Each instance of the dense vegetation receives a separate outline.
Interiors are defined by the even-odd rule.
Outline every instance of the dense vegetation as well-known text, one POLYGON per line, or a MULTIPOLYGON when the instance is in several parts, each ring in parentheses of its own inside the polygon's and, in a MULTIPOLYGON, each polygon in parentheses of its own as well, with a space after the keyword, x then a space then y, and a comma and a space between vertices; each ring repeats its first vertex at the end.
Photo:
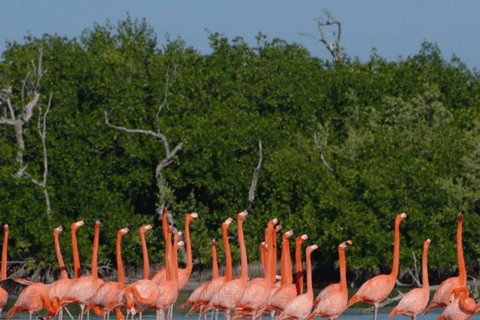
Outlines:
MULTIPOLYGON (((166 155, 162 142, 152 136, 122 132, 106 125, 104 112, 108 113, 110 123, 132 129, 157 130, 156 115, 168 91, 168 99, 159 116, 159 126, 171 145, 183 142, 183 147, 163 173, 168 189, 166 203, 181 229, 185 213, 198 212, 201 218, 192 222, 193 255, 203 263, 210 262, 209 243, 212 238, 219 237, 221 222, 246 208, 253 172, 259 161, 258 140, 262 139, 263 161, 251 213, 245 223, 249 260, 257 261, 264 227, 269 218, 277 217, 285 228, 308 234, 320 247, 315 260, 328 267, 337 262, 336 245, 351 238, 355 245, 347 250, 348 267, 389 269, 392 257, 393 224, 396 213, 407 212, 408 218, 402 223, 401 267, 412 265, 411 251, 419 253, 426 237, 433 240, 429 254, 430 266, 455 266, 456 215, 461 211, 465 212, 464 245, 467 263, 479 262, 480 148, 480 78, 455 57, 446 62, 436 44, 425 42, 417 55, 389 62, 373 52, 368 62, 349 57, 339 64, 313 57, 305 47, 258 34, 258 44, 252 48, 240 38, 231 40, 217 33, 210 34, 211 54, 202 54, 178 39, 158 48, 154 30, 144 21, 140 22, 128 18, 117 25, 95 25, 76 40, 50 34, 39 38, 27 36, 24 43, 10 42, 0 64, 0 89, 12 85, 14 105, 23 106, 32 98, 22 95, 23 81, 43 52, 43 69, 48 71, 41 80, 41 105, 24 128, 25 149, 23 157, 31 176, 40 181, 44 171, 43 150, 37 126, 52 93, 51 109, 46 120, 46 142, 48 154, 48 188, 52 211, 48 214, 43 190, 29 179, 13 177, 21 167, 17 159, 18 143, 12 126, 0 125, 0 220, 11 226, 10 259, 24 259, 36 264, 56 264, 52 233, 54 227, 84 219, 88 226, 78 232, 82 264, 90 261, 94 220, 102 218, 100 259, 114 259, 115 230, 127 226, 134 230, 142 224, 160 225, 160 218, 155 210, 159 202, 155 168, 166 155)), ((141 263, 138 232, 132 232, 124 241, 125 261, 141 263)), ((152 260, 162 260, 163 244, 161 230, 147 235, 152 260)), ((70 235, 60 236, 66 261, 70 261, 70 235)), ((10 112, 5 102, 0 108, 2 118, 10 112)))

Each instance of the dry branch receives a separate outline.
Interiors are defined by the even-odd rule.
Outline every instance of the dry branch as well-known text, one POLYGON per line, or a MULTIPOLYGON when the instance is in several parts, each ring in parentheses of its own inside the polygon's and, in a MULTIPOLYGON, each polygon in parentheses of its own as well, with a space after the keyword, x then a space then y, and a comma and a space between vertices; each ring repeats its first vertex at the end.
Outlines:
POLYGON ((323 43, 334 59, 334 63, 338 63, 342 61, 345 55, 342 55, 342 50, 340 45, 341 35, 341 25, 340 21, 336 20, 326 8, 324 11, 326 18, 316 18, 318 27, 321 37, 320 39, 308 33, 300 33, 300 35, 308 36, 314 39, 323 43), (337 33, 333 32, 335 40, 335 44, 332 42, 328 43, 325 39, 324 33, 322 27, 331 25, 337 25, 338 29, 337 33))
POLYGON ((314 141, 318 150, 319 150, 321 157, 322 162, 323 162, 328 169, 329 170, 333 173, 335 173, 335 172, 329 165, 326 161, 323 154, 322 149, 326 144, 326 141, 322 143, 319 142, 317 138, 317 134, 314 130, 314 141))
POLYGON ((260 171, 263 158, 262 147, 261 139, 259 139, 259 162, 255 170, 253 175, 251 187, 249 191, 249 203, 246 210, 250 209, 255 197, 255 192, 260 171))

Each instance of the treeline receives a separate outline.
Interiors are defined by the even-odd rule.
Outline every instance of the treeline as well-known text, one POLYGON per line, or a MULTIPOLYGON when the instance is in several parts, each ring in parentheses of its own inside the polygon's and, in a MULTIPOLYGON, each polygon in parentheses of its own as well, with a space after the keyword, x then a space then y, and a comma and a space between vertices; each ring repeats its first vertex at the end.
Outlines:
MULTIPOLYGON (((99 258, 114 260, 115 231, 127 226, 134 231, 143 224, 160 225, 161 219, 156 210, 163 201, 173 214, 177 228, 183 229, 185 213, 197 212, 201 218, 192 222, 193 257, 205 265, 210 262, 210 240, 219 237, 221 222, 246 208, 254 170, 259 162, 259 139, 262 143, 263 159, 250 215, 244 224, 250 262, 258 260, 260 243, 267 220, 276 216, 285 229, 308 234, 312 242, 321 246, 313 260, 330 267, 337 262, 336 246, 349 238, 355 243, 347 252, 347 265, 352 268, 389 270, 393 253, 393 225, 396 214, 405 211, 408 215, 401 228, 401 268, 413 265, 412 251, 419 256, 424 239, 432 238, 429 266, 456 266, 455 239, 457 213, 464 211, 464 250, 467 263, 476 263, 480 255, 479 233, 480 175, 480 77, 455 57, 447 62, 435 44, 424 42, 419 54, 388 62, 374 51, 367 63, 348 56, 340 64, 314 57, 301 45, 258 35, 256 46, 248 46, 241 37, 230 40, 216 32, 209 35, 212 54, 202 54, 178 38, 159 48, 154 30, 145 22, 127 19, 116 24, 96 25, 75 39, 47 34, 40 38, 26 36, 23 43, 9 42, 0 62, 1 118, 10 119, 12 109, 18 116, 34 97, 27 89, 33 85, 41 51, 43 76, 37 87, 40 95, 32 116, 23 126, 24 151, 19 162, 19 143, 13 125, 0 125, 0 222, 10 224, 9 259, 44 265, 56 264, 52 232, 58 225, 84 220, 88 225, 78 231, 81 262, 86 265, 90 262, 94 221, 103 219, 99 258), (172 148, 182 142, 182 147, 162 171, 164 193, 160 199, 156 168, 166 155, 163 142, 154 136, 121 131, 106 125, 105 112, 113 126, 163 133, 172 148), (44 187, 32 181, 42 182, 45 170, 44 144, 48 159, 48 172, 44 187), (5 100, 10 85, 12 89, 10 105, 5 100), (47 211, 45 189, 48 193, 51 209, 47 211), (49 114, 45 115, 51 97, 49 114)), ((131 232, 123 241, 124 258, 127 263, 141 263, 140 239, 137 232, 131 232)), ((163 236, 159 228, 147 236, 151 260, 163 260, 163 236)), ((72 261, 69 232, 60 239, 66 261, 72 261)), ((239 261, 239 251, 233 246, 234 261, 239 261)))

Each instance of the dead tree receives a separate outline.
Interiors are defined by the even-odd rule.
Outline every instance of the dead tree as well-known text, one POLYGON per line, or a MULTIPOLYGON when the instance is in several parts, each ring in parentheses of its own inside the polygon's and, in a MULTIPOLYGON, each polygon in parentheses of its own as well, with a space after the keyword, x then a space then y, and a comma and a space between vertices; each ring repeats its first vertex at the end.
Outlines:
POLYGON ((342 54, 342 50, 340 45, 341 35, 341 25, 340 21, 336 20, 326 8, 324 11, 326 18, 316 18, 317 24, 321 37, 320 39, 308 33, 301 33, 300 35, 308 36, 314 39, 323 43, 328 51, 329 51, 333 58, 335 63, 338 63, 342 61, 345 55, 342 54), (326 41, 322 27, 331 25, 337 25, 339 31, 333 33, 335 41, 329 43, 326 41))
MULTIPOLYGON (((167 71, 166 80, 166 84, 164 101, 159 107, 155 119, 157 130, 156 132, 148 130, 134 129, 130 129, 110 124, 108 118, 107 112, 105 110, 105 121, 108 126, 117 130, 133 134, 143 134, 152 136, 158 139, 159 142, 163 143, 165 151, 165 158, 160 161, 156 168, 155 175, 157 181, 157 185, 159 189, 159 197, 160 199, 158 208, 156 210, 159 215, 163 214, 166 202, 167 189, 166 191, 167 184, 162 174, 162 170, 172 163, 177 152, 181 150, 183 145, 180 141, 171 151, 167 137, 161 133, 159 119, 160 114, 162 110, 168 103, 169 75, 167 71)), ((175 224, 172 214, 168 212, 167 216, 170 224, 175 224)), ((187 255, 185 250, 182 246, 181 251, 186 259, 187 255)), ((175 227, 174 232, 178 231, 175 227)))
POLYGON ((251 187, 249 191, 249 196, 248 200, 249 202, 247 208, 248 211, 251 207, 255 197, 255 192, 260 171, 263 158, 262 147, 261 139, 259 139, 259 162, 255 170, 253 175, 251 187))
POLYGON ((42 71, 42 61, 43 55, 41 51, 38 64, 37 66, 33 60, 31 62, 33 70, 28 73, 22 83, 21 97, 23 102, 27 99, 31 101, 21 107, 17 106, 12 103, 12 86, 9 86, 1 91, 0 98, 1 105, 4 106, 3 114, 0 120, 0 124, 10 125, 14 127, 16 137, 19 148, 17 154, 17 161, 20 167, 17 173, 13 174, 15 178, 28 178, 36 185, 43 189, 46 201, 47 215, 50 215, 51 207, 47 184, 48 168, 48 159, 46 143, 46 120, 51 106, 52 94, 50 94, 47 109, 42 116, 42 112, 41 103, 39 103, 41 86, 40 83, 42 78, 48 70, 42 71), (23 154, 25 150, 24 135, 24 125, 28 123, 34 114, 33 110, 38 105, 39 108, 38 131, 42 141, 44 158, 43 161, 44 166, 43 181, 41 182, 32 177, 27 171, 29 164, 23 165, 23 154), (9 110, 9 116, 7 112, 7 106, 9 110))

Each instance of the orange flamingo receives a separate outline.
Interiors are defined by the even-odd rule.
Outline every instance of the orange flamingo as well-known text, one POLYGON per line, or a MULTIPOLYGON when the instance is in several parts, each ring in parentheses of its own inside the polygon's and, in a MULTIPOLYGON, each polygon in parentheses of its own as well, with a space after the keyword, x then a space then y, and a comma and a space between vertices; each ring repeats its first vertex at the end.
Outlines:
POLYGON ((457 234, 456 238, 457 254, 459 274, 458 277, 452 277, 447 279, 442 282, 435 293, 433 298, 423 314, 428 313, 432 308, 437 307, 445 308, 448 305, 451 295, 453 289, 462 287, 466 287, 467 277, 464 260, 463 253, 462 238, 462 234, 463 214, 459 212, 458 219, 457 234))
POLYGON ((302 266, 301 251, 301 247, 304 241, 308 239, 308 235, 305 235, 307 234, 297 237, 296 242, 296 251, 295 255, 296 267, 296 281, 295 285, 296 285, 297 296, 303 293, 304 282, 303 281, 303 271, 302 266))
POLYGON ((244 237, 243 226, 243 222, 249 211, 244 211, 237 214, 238 230, 238 238, 241 255, 241 276, 238 278, 225 283, 218 291, 206 307, 205 307, 200 316, 201 317, 205 316, 207 312, 213 309, 223 309, 227 320, 230 320, 230 313, 238 304, 242 298, 248 281, 248 266, 247 255, 244 237))
POLYGON ((311 320, 318 316, 331 320, 335 320, 342 314, 346 307, 348 299, 348 293, 346 277, 346 270, 345 249, 348 245, 352 245, 352 240, 348 240, 341 243, 338 247, 340 270, 340 283, 331 284, 321 291, 316 300, 318 301, 312 313, 307 320, 311 320))
MULTIPOLYGON (((142 246, 143 259, 144 265, 144 278, 135 282, 131 285, 129 291, 134 290, 136 294, 139 298, 134 295, 130 295, 135 309, 135 313, 140 313, 140 318, 143 311, 152 305, 159 297, 159 293, 157 284, 150 279, 150 273, 148 253, 145 237, 145 232, 154 228, 150 225, 140 227, 140 234, 142 246)), ((124 290, 126 292, 126 286, 124 290)))
MULTIPOLYGON (((186 214, 185 225, 185 240, 187 255, 187 263, 186 268, 178 270, 179 278, 179 285, 178 289, 179 291, 184 288, 188 281, 193 267, 192 254, 190 234, 190 220, 199 218, 197 213, 186 214)), ((161 282, 166 280, 166 268, 164 268, 159 270, 153 275, 152 279, 155 283, 159 284, 161 282)))
POLYGON ((474 315, 477 310, 476 309, 475 301, 469 297, 469 291, 464 287, 453 289, 451 295, 449 304, 445 308, 443 312, 436 320, 465 320, 470 318, 474 315))
MULTIPOLYGON (((7 279, 7 260, 8 238, 9 228, 8 224, 4 224, 4 238, 2 254, 1 278, 0 282, 1 281, 3 281, 7 279)), ((3 309, 6 305, 8 301, 8 292, 2 287, 0 287, 0 316, 3 309)))
POLYGON ((50 316, 53 318, 57 316, 59 309, 59 298, 55 297, 52 301, 49 298, 48 290, 46 285, 42 283, 33 283, 29 285, 22 285, 24 287, 13 307, 9 311, 5 320, 9 320, 14 314, 18 312, 22 312, 29 313, 31 320, 34 313, 38 319, 38 313, 45 308, 50 316))
POLYGON ((272 320, 274 317, 274 312, 282 312, 286 306, 291 300, 297 296, 296 286, 293 282, 292 271, 289 240, 293 234, 293 230, 291 230, 282 234, 282 244, 281 267, 281 284, 280 288, 276 291, 269 301, 266 310, 268 312, 272 315, 272 320))
POLYGON ((385 299, 393 289, 398 275, 399 263, 400 239, 400 222, 408 216, 404 213, 397 215, 395 221, 394 248, 392 272, 387 275, 383 274, 374 277, 365 282, 348 302, 346 309, 352 305, 358 302, 366 302, 374 305, 374 320, 376 320, 378 307, 379 303, 385 299))
POLYGON ((427 305, 429 300, 430 292, 428 278, 428 269, 427 258, 428 250, 431 240, 427 239, 424 243, 423 247, 422 268, 422 288, 416 288, 410 291, 404 295, 398 305, 393 309, 388 317, 392 317, 398 314, 412 317, 413 320, 415 320, 419 314, 421 314, 427 305))
POLYGON ((188 316, 199 309, 201 309, 210 302, 213 297, 224 284, 231 281, 232 275, 232 263, 231 252, 229 244, 228 233, 228 229, 233 220, 232 218, 228 218, 222 225, 222 232, 225 251, 226 268, 226 272, 224 276, 215 278, 206 284, 205 289, 201 293, 199 300, 194 304, 187 314, 188 316))
POLYGON ((240 318, 248 318, 250 317, 255 320, 260 310, 264 309, 270 296, 270 292, 275 280, 275 272, 276 266, 274 266, 274 257, 275 237, 274 228, 276 223, 278 223, 278 219, 274 219, 269 221, 267 225, 269 239, 268 239, 267 265, 266 270, 267 272, 263 278, 256 278, 249 281, 246 287, 245 292, 240 302, 236 307, 236 311, 233 315, 233 319, 240 318))
MULTIPOLYGON (((130 231, 129 228, 124 228, 117 231, 116 251, 116 255, 118 275, 118 282, 113 281, 109 281, 102 284, 98 289, 92 299, 91 305, 101 307, 99 306, 107 307, 114 300, 116 292, 125 285, 125 276, 123 268, 123 264, 121 254, 121 241, 124 235, 130 231)), ((110 309, 104 307, 103 311, 104 319, 106 315, 109 320, 110 309)))
POLYGON ((83 314, 86 306, 91 301, 97 290, 104 281, 98 278, 98 269, 97 265, 98 257, 99 231, 100 231, 101 222, 99 219, 95 224, 94 242, 93 246, 91 275, 78 278, 69 288, 60 302, 61 307, 64 307, 71 303, 79 304, 81 309, 79 319, 83 320, 83 314))
MULTIPOLYGON (((183 308, 189 305, 194 305, 200 298, 203 291, 209 282, 205 282, 197 287, 192 293, 190 296, 179 308, 183 308)), ((213 238, 212 243, 212 280, 218 278, 218 265, 216 248, 217 240, 213 238)), ((203 306, 201 306, 199 310, 203 310, 203 306)))
POLYGON ((313 304, 313 295, 312 276, 311 255, 312 251, 317 249, 319 247, 316 245, 311 245, 306 248, 307 272, 307 289, 306 293, 298 296, 288 303, 284 311, 278 316, 277 320, 289 319, 296 320, 303 320, 307 318, 311 311, 313 304))
MULTIPOLYGON (((49 297, 52 301, 57 296, 60 300, 64 296, 68 289, 75 281, 74 279, 69 279, 66 270, 61 251, 60 247, 59 238, 59 233, 63 231, 63 226, 56 228, 53 233, 54 235, 55 248, 60 269, 62 278, 54 282, 48 286, 49 297)), ((74 259, 74 267, 75 277, 77 274, 77 270, 80 270, 80 263, 78 250, 76 238, 76 232, 80 227, 84 225, 84 221, 80 221, 72 223, 71 227, 72 237, 72 248, 74 259)), ((58 314, 59 320, 63 320, 63 308, 61 307, 58 314)))

